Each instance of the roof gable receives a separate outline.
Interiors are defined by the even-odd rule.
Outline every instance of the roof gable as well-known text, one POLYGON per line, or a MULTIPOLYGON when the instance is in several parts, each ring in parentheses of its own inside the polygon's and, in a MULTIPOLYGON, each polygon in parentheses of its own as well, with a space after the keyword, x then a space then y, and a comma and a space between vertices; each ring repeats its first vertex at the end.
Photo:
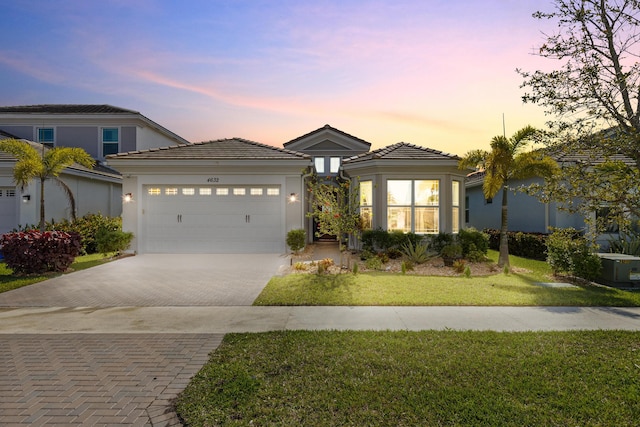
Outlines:
POLYGON ((163 147, 117 154, 107 156, 107 159, 145 159, 168 160, 202 159, 219 160, 262 160, 267 159, 292 160, 309 159, 308 155, 290 150, 275 147, 240 138, 230 138, 194 143, 178 146, 163 147))
POLYGON ((351 156, 367 152, 369 151, 371 144, 368 142, 347 133, 327 125, 292 140, 283 144, 284 148, 315 155, 329 155, 333 154, 347 156, 351 156))
POLYGON ((402 142, 400 142, 374 151, 349 158, 344 160, 344 163, 354 163, 379 159, 388 160, 415 160, 450 161, 457 161, 461 159, 458 156, 432 149, 402 142))

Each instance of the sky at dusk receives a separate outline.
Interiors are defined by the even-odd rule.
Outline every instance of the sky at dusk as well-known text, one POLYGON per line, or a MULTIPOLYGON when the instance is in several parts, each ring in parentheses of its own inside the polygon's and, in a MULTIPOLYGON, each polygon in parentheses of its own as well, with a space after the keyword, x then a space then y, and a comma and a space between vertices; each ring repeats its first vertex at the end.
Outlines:
POLYGON ((503 113, 508 136, 527 124, 542 127, 546 121, 541 107, 522 104, 521 77, 514 71, 556 68, 554 63, 531 54, 543 43, 543 32, 553 31, 553 24, 531 18, 536 10, 552 11, 551 0, 403 0, 371 1, 349 0, 213 0, 191 1, 147 0, 84 0, 68 1, 0 0, 2 27, 0 34, 0 106, 64 103, 107 104, 135 110, 192 142, 236 136, 276 146, 328 124, 372 143, 372 149, 402 141, 461 155, 474 148, 487 149, 492 137, 503 133, 503 113))

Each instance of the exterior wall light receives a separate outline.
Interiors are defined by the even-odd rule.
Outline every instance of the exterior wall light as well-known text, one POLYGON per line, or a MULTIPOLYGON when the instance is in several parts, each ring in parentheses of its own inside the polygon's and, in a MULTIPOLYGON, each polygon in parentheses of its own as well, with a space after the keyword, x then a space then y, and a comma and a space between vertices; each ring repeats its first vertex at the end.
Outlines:
POLYGON ((22 198, 23 203, 27 203, 29 202, 31 197, 29 196, 31 195, 23 195, 22 198))
POLYGON ((291 193, 289 197, 289 203, 294 203, 298 201, 298 194, 294 193, 291 193))
POLYGON ((132 193, 126 193, 123 197, 123 201, 126 203, 132 202, 133 201, 133 197, 132 193))

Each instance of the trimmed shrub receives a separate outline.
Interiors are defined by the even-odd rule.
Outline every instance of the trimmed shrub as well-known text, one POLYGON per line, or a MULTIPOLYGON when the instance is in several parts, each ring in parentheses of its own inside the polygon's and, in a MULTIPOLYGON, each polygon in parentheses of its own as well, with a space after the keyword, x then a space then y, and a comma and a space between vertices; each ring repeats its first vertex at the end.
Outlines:
MULTIPOLYGON (((531 259, 543 261, 547 259, 547 248, 546 241, 549 234, 540 233, 508 232, 507 237, 508 237, 509 253, 513 255, 531 259)), ((490 229, 486 229, 482 231, 489 236, 489 248, 493 250, 499 250, 500 238, 500 230, 490 229)))
POLYGON ((120 253, 127 250, 133 238, 133 232, 124 232, 120 230, 113 230, 105 228, 101 228, 97 233, 95 238, 97 251, 105 255, 109 253, 120 253))
POLYGON ((434 251, 440 253, 444 247, 452 244, 456 243, 456 236, 450 233, 439 232, 440 233, 431 237, 431 246, 434 251))
POLYGON ((374 252, 387 252, 390 257, 394 258, 395 255, 399 255, 398 251, 400 251, 403 245, 405 245, 410 242, 414 246, 415 246, 422 241, 423 237, 414 233, 405 233, 399 230, 389 231, 383 230, 381 227, 374 230, 366 230, 362 232, 361 240, 363 250, 374 252))
POLYGON ((47 230, 53 230, 71 232, 76 232, 82 237, 82 253, 88 254, 99 253, 97 246, 96 237, 99 230, 104 229, 112 231, 118 231, 122 229, 122 221, 120 217, 107 217, 100 214, 87 214, 73 222, 66 220, 56 223, 47 223, 47 230))
POLYGON ((601 260, 596 254, 592 252, 592 248, 587 239, 576 230, 572 228, 565 229, 555 229, 551 235, 547 238, 547 246, 548 262, 555 273, 566 273, 570 275, 588 280, 593 280, 599 276, 602 268, 601 260))
POLYGON ((480 258, 487 254, 489 246, 489 237, 487 234, 472 228, 460 229, 458 236, 458 240, 462 247, 463 255, 466 259, 473 260, 470 258, 478 259, 478 254, 474 252, 480 252, 480 258))
POLYGON ((286 242, 292 252, 296 253, 305 247, 306 234, 304 229, 294 229, 287 232, 286 242))
POLYGON ((57 272, 63 272, 67 270, 81 250, 81 238, 78 233, 58 231, 46 231, 42 234, 37 229, 24 232, 6 233, 0 238, 0 242, 7 266, 16 274, 39 274, 50 271, 57 272))

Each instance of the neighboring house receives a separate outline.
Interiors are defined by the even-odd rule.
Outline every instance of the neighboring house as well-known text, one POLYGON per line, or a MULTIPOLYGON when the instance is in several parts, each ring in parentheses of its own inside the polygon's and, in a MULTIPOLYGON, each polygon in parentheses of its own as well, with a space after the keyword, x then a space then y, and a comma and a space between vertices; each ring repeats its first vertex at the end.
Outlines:
MULTIPOLYGON (((509 186, 512 190, 508 195, 508 227, 510 231, 516 231, 540 233, 548 233, 550 227, 584 229, 585 225, 584 218, 578 214, 574 214, 559 209, 556 203, 543 203, 535 197, 516 190, 519 186, 527 186, 533 183, 541 184, 545 181, 541 177, 527 180, 511 180, 509 186)), ((500 190, 493 199, 486 199, 483 192, 484 172, 475 172, 468 175, 465 183, 466 189, 466 202, 465 223, 466 227, 473 227, 480 230, 485 229, 501 229, 501 221, 502 192, 500 190)))
MULTIPOLYGON (((579 213, 572 213, 560 208, 559 204, 555 202, 543 203, 535 197, 516 190, 520 187, 525 187, 533 183, 540 184, 545 183, 541 177, 528 180, 516 180, 510 181, 509 186, 513 191, 508 194, 508 225, 510 231, 549 233, 551 228, 574 228, 578 230, 586 230, 587 224, 583 215, 579 213)), ((484 179, 484 172, 473 172, 467 176, 465 183, 466 191, 466 199, 465 226, 480 229, 500 229, 501 215, 502 191, 498 193, 492 200, 487 200, 484 196, 482 187, 484 179)), ((551 154, 561 167, 565 164, 588 161, 596 163, 605 158, 594 159, 584 154, 551 154)), ((599 235, 596 241, 604 246, 608 245, 609 238, 617 236, 618 231, 614 224, 607 234, 599 235)), ((617 156, 612 159, 634 165, 633 160, 622 156, 617 156)), ((607 206, 603 204, 602 209, 598 212, 592 212, 592 219, 596 219, 597 215, 607 212, 607 206)))
POLYGON ((138 112, 109 105, 96 105, 51 104, 47 105, 15 106, 0 107, 0 129, 20 138, 41 143, 51 147, 57 146, 76 147, 82 148, 98 161, 103 161, 108 154, 175 145, 188 144, 186 140, 142 115, 138 112))
MULTIPOLYGON (((122 203, 121 192, 121 178, 118 172, 103 166, 97 166, 93 169, 88 169, 78 164, 74 164, 63 171, 59 176, 73 191, 75 198, 77 215, 81 216, 88 213, 99 213, 110 216, 116 216, 120 215, 122 203)), ((14 157, 0 150, 0 234, 5 233, 22 226, 39 224, 40 214, 39 206, 40 196, 40 187, 39 182, 36 178, 27 186, 23 188, 17 187, 13 179, 13 171, 16 161, 14 157)), ((45 212, 47 221, 53 220, 58 221, 71 217, 70 208, 66 194, 56 183, 50 180, 45 183, 45 212)), ((13 135, 0 131, 0 139, 15 138, 13 135)), ((24 140, 38 150, 43 149, 42 144, 24 140)), ((44 151, 50 149, 44 146, 44 151)))
MULTIPOLYGON (((97 160, 96 167, 90 171, 79 166, 69 168, 60 176, 74 192, 79 216, 89 213, 99 213, 116 217, 122 213, 122 201, 121 178, 118 172, 105 166, 103 162, 106 155, 124 151, 131 151, 163 146, 185 145, 189 142, 137 112, 108 105, 86 105, 48 104, 46 105, 12 106, 0 106, 0 137, 22 139, 42 144, 47 147, 61 146, 82 148, 97 160)), ((24 189, 16 188, 12 176, 12 167, 14 159, 0 152, 0 233, 25 225, 37 223, 39 216, 39 187, 32 185, 24 189), (16 202, 9 201, 9 197, 16 197, 16 202)), ((48 185, 45 192, 46 221, 68 219, 70 215, 67 199, 56 185, 48 185)))
POLYGON ((313 239, 313 224, 307 216, 308 208, 305 181, 314 170, 321 176, 340 176, 360 183, 361 213, 369 219, 369 226, 420 233, 457 232, 460 226, 464 204, 464 172, 457 169, 458 157, 414 145, 401 143, 371 152, 369 143, 327 125, 284 144, 282 149, 238 138, 226 139, 158 149, 142 150, 112 155, 107 158, 108 164, 123 174, 123 191, 134 199, 123 206, 123 229, 134 232, 135 238, 130 249, 140 253, 201 253, 286 252, 286 233, 291 229, 305 228, 309 242, 313 239))

